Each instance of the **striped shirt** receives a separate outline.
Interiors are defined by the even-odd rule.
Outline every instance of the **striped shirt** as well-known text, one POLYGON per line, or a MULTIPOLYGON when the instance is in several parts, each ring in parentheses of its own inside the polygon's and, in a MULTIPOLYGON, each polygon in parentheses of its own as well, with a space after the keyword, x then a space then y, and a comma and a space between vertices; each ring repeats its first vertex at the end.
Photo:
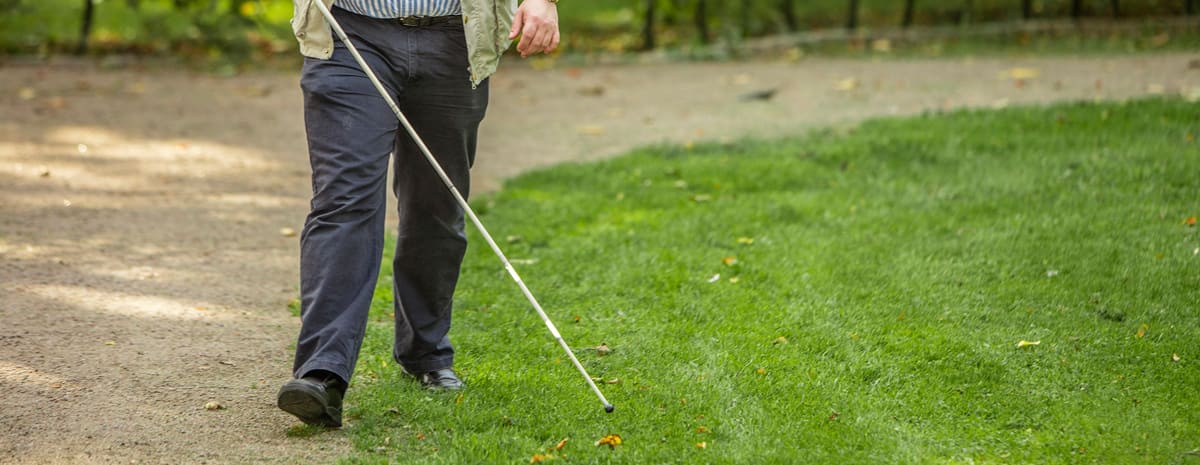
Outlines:
POLYGON ((378 18, 395 18, 409 16, 448 16, 461 14, 461 5, 460 0, 337 0, 336 5, 341 8, 357 14, 378 18))

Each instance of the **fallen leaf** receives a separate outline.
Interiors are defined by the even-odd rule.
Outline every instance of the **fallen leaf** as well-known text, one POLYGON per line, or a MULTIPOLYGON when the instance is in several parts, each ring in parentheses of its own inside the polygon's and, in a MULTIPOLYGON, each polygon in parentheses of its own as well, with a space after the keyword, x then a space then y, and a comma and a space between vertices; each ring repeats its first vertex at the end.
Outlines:
POLYGON ((613 385, 620 384, 621 380, 618 378, 612 378, 614 379, 606 380, 605 382, 606 384, 613 385))
POLYGON ((757 374, 762 375, 766 375, 768 372, 766 368, 765 367, 761 367, 756 370, 756 372, 757 374))
POLYGON ((743 245, 749 245, 754 243, 754 239, 749 237, 740 237, 737 239, 737 243, 743 245))
POLYGON ((556 444, 555 449, 556 450, 562 450, 569 440, 569 438, 564 438, 556 444))
POLYGON ((576 323, 580 323, 581 321, 581 316, 579 315, 575 315, 573 318, 573 322, 576 323))
POLYGON ((212 411, 224 409, 223 405, 219 403, 214 401, 210 401, 203 405, 206 410, 212 411))
POLYGON ((705 426, 701 425, 703 426, 696 427, 698 428, 696 429, 697 433, 708 433, 709 431, 709 429, 705 426))
POLYGON ((722 263, 728 266, 731 266, 737 263, 737 258, 734 256, 727 256, 722 259, 722 263))
POLYGON ((105 340, 104 345, 108 346, 112 346, 116 345, 116 342, 114 341, 106 341, 105 340))
POLYGON ((1020 348, 1031 346, 1041 345, 1040 344, 1040 340, 1036 341, 1032 341, 1022 340, 1017 343, 1017 347, 1020 348))
POLYGON ((594 348, 597 352, 598 355, 602 356, 610 354, 612 350, 606 343, 602 343, 594 348))
POLYGON ((595 125, 584 125, 578 127, 577 130, 580 134, 592 136, 599 136, 605 134, 605 129, 603 126, 595 125))
POLYGON ((840 91, 847 92, 855 90, 859 87, 859 80, 852 78, 846 78, 838 81, 835 85, 835 89, 840 91))
POLYGON ((700 442, 696 444, 696 447, 700 449, 706 449, 707 447, 707 443, 705 442, 700 442))
POLYGON ((720 274, 716 274, 707 280, 708 283, 714 283, 720 280, 720 274))
POLYGON ((1018 67, 1014 67, 1000 74, 1001 79, 1025 80, 1032 79, 1039 77, 1040 71, 1034 68, 1018 67))
POLYGON ((611 449, 615 449, 615 447, 622 445, 622 439, 620 435, 614 434, 609 434, 600 439, 601 440, 596 441, 595 446, 607 445, 611 449))
POLYGON ((416 439, 420 441, 424 441, 426 438, 426 437, 423 433, 419 433, 416 435, 416 439))
POLYGON ((1148 329, 1148 325, 1144 324, 1142 324, 1138 329, 1136 335, 1137 338, 1143 338, 1145 335, 1148 329))
POLYGON ((534 454, 531 459, 530 463, 533 464, 539 463, 553 458, 554 457, 550 455, 534 454))
POLYGON ((462 404, 462 403, 464 399, 464 394, 460 393, 461 394, 458 394, 455 400, 455 405, 462 404))
POLYGON ((1191 216, 1184 221, 1184 224, 1190 226, 1195 226, 1197 221, 1197 219, 1195 216, 1191 216))
POLYGON ((784 336, 780 336, 776 338, 775 338, 773 342, 774 345, 781 345, 786 344, 788 343, 788 339, 784 336))
POLYGON ((1174 362, 1178 362, 1182 359, 1181 358, 1178 354, 1173 354, 1172 357, 1172 361, 1174 362))
POLYGON ((735 283, 739 282, 740 278, 735 276, 736 277, 732 277, 727 280, 731 283, 735 283))
POLYGON ((828 421, 835 422, 833 421, 838 421, 839 417, 840 417, 840 413, 836 411, 832 411, 829 417, 828 416, 828 421))
POLYGON ((293 237, 297 235, 297 233, 293 228, 283 227, 285 228, 281 228, 279 232, 282 236, 287 237, 293 237))

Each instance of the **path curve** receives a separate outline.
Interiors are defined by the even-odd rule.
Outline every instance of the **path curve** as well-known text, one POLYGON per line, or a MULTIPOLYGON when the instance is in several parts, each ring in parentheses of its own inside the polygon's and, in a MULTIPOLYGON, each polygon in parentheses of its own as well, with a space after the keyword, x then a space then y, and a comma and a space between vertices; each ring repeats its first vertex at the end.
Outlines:
MULTIPOLYGON (((309 183, 296 74, 262 73, 223 78, 168 69, 99 69, 92 63, 68 62, 0 66, 0 386, 6 408, 0 409, 0 463, 314 463, 337 457, 351 446, 338 431, 307 439, 288 438, 284 432, 295 422, 272 407, 275 390, 289 376, 291 349, 299 323, 286 308, 297 293, 298 240, 283 229, 299 230, 305 214, 309 183), (220 403, 221 410, 205 410, 208 402, 220 403)), ((476 192, 497 189, 503 179, 535 167, 614 156, 638 145, 795 134, 814 126, 851 123, 869 117, 973 106, 987 107, 1069 100, 1122 99, 1158 93, 1200 96, 1200 53, 1176 53, 1117 57, 887 61, 815 59, 789 63, 701 63, 534 70, 513 60, 492 81, 492 104, 482 134, 473 187, 476 192), (772 99, 743 101, 740 95, 773 90, 772 99)))

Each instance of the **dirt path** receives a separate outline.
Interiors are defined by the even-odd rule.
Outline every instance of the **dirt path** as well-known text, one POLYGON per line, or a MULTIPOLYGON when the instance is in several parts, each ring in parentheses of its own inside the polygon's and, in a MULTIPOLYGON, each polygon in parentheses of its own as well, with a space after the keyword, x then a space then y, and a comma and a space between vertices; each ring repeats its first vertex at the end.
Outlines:
MULTIPOLYGON (((281 228, 300 229, 306 209, 309 180, 295 74, 263 74, 220 78, 172 70, 99 69, 89 63, 0 66, 0 386, 5 406, 0 411, 0 463, 320 463, 345 452, 350 445, 341 432, 295 440, 284 433, 295 422, 272 407, 276 388, 289 377, 291 349, 298 322, 285 307, 297 293, 297 238, 281 234, 281 228), (224 410, 206 411, 206 402, 220 402, 224 410)), ((931 109, 1084 99, 1119 99, 1156 92, 1200 97, 1199 53, 1079 59, 994 59, 892 62, 807 60, 796 63, 678 64, 533 71, 522 65, 507 67, 492 81, 492 100, 475 174, 475 190, 495 190, 504 178, 538 166, 610 156, 647 143, 793 134, 812 126, 853 122, 869 116, 911 114, 931 109), (739 95, 774 88, 771 100, 741 101, 739 95)))

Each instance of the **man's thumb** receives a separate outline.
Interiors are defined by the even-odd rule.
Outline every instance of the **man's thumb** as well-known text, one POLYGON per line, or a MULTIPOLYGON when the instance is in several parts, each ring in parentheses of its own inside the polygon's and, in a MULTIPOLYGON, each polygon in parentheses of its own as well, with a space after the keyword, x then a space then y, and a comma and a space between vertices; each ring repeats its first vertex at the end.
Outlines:
POLYGON ((521 30, 523 26, 523 18, 524 14, 523 10, 518 9, 514 17, 513 22, 509 37, 510 40, 516 38, 521 30))

